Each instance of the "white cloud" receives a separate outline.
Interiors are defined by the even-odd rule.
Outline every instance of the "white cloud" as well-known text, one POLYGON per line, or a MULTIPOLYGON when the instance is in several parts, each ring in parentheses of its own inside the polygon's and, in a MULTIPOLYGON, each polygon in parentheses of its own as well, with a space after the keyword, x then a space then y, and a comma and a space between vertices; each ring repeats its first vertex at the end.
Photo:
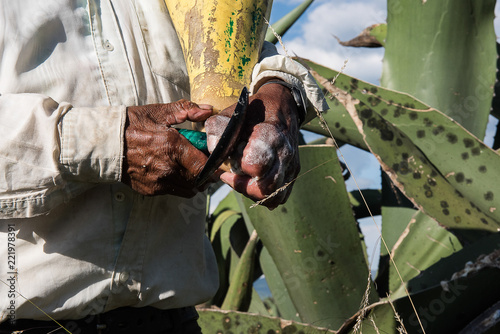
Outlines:
POLYGON ((386 13, 385 0, 377 0, 369 2, 363 2, 359 1, 353 2, 337 3, 318 1, 318 4, 310 8, 305 14, 305 19, 299 28, 300 32, 290 39, 284 38, 285 46, 290 54, 294 53, 301 57, 309 59, 337 70, 341 69, 347 59, 348 61, 345 73, 376 84, 380 76, 382 65, 383 49, 349 48, 341 46, 332 35, 338 36, 342 40, 348 40, 355 37, 364 29, 372 24, 385 22, 386 13))

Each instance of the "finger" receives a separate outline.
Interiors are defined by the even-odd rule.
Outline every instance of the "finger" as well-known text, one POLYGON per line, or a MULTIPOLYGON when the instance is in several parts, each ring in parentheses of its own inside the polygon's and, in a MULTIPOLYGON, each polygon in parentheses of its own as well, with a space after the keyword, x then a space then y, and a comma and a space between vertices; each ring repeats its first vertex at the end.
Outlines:
POLYGON ((193 102, 185 100, 179 100, 179 101, 167 104, 161 105, 162 106, 161 110, 155 110, 155 115, 153 116, 157 120, 164 120, 159 123, 165 123, 168 125, 173 125, 182 123, 187 120, 195 122, 200 122, 204 121, 211 116, 213 111, 213 107, 209 105, 198 105, 193 102), (159 116, 158 113, 162 113, 159 116))
POLYGON ((263 177, 273 166, 275 162, 277 157, 276 150, 267 142, 259 138, 255 139, 251 138, 245 147, 243 151, 243 155, 241 161, 241 170, 246 174, 252 177, 263 177))
POLYGON ((178 138, 177 139, 178 143, 176 151, 177 154, 175 155, 176 161, 182 168, 185 179, 189 182, 193 182, 205 164, 208 159, 206 155, 201 151, 195 148, 185 137, 180 135, 177 131, 173 130, 178 138))
POLYGON ((223 182, 227 184, 236 191, 241 193, 250 198, 256 201, 266 200, 261 204, 271 209, 275 208, 277 206, 282 203, 285 195, 283 192, 279 191, 275 194, 266 192, 262 187, 259 181, 253 178, 243 175, 239 175, 227 172, 221 175, 220 178, 223 182))
POLYGON ((215 148, 226 127, 229 122, 230 118, 223 116, 219 115, 215 115, 207 119, 205 123, 205 127, 207 134, 207 146, 209 151, 212 152, 215 148))

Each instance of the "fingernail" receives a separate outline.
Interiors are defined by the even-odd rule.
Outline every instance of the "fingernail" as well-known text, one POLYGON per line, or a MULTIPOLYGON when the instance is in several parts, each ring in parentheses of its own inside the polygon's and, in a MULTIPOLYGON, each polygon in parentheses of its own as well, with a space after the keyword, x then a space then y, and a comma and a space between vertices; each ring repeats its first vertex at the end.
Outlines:
POLYGON ((208 110, 212 110, 213 108, 213 106, 208 104, 200 104, 198 105, 200 109, 208 110))

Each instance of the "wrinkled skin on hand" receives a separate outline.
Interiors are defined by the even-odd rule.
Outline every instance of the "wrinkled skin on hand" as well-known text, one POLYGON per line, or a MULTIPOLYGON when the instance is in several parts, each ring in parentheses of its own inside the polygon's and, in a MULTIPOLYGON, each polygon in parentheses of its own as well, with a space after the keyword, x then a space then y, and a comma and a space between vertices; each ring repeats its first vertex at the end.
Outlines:
POLYGON ((127 121, 125 131, 125 157, 122 170, 122 182, 143 195, 156 195, 171 194, 183 197, 191 197, 201 190, 194 187, 194 182, 197 175, 203 167, 207 159, 206 155, 197 149, 182 135, 170 125, 179 124, 187 120, 201 122, 207 119, 212 113, 212 107, 204 105, 199 106, 189 101, 181 100, 174 103, 127 107, 127 121))
MULTIPOLYGON (((239 146, 239 152, 233 153, 231 158, 236 160, 239 172, 226 172, 220 175, 220 179, 237 191, 252 199, 257 201, 265 198, 287 183, 295 179, 300 170, 300 164, 298 150, 298 137, 299 129, 297 107, 289 89, 278 84, 269 84, 262 87, 251 97, 242 136, 244 144, 239 146)), ((213 150, 235 108, 234 104, 217 115, 210 117, 205 124, 208 137, 208 150, 213 150)), ((271 209, 275 208, 286 201, 292 189, 292 185, 261 203, 271 209)))

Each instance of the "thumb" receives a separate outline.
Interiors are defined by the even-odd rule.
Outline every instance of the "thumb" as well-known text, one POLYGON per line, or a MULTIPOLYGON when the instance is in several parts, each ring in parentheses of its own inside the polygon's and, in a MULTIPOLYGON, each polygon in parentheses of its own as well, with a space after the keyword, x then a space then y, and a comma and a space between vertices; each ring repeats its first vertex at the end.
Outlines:
POLYGON ((170 103, 165 105, 166 109, 165 116, 165 122, 169 125, 179 124, 184 122, 187 120, 195 122, 201 122, 205 120, 212 115, 213 109, 212 105, 201 104, 199 105, 193 102, 185 100, 181 100, 176 102, 170 103))

